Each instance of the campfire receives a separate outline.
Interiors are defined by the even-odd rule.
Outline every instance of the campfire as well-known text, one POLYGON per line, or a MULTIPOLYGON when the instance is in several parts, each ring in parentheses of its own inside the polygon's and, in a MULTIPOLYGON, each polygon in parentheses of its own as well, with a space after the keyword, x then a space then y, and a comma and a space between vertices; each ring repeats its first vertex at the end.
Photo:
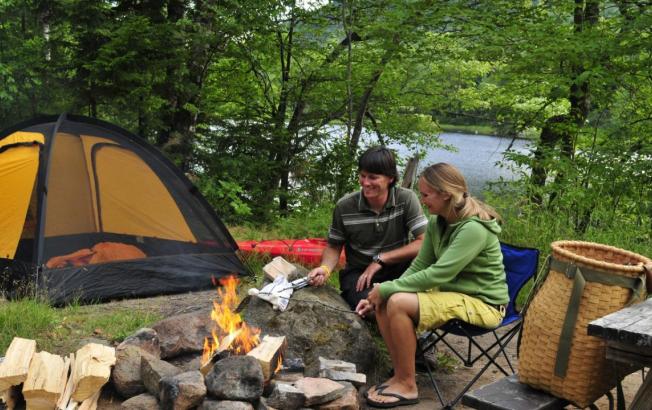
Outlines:
MULTIPOLYGON (((218 281, 221 288, 217 287, 218 299, 213 301, 213 309, 211 312, 211 318, 214 322, 216 326, 211 332, 212 338, 205 338, 201 364, 204 366, 208 364, 215 355, 225 351, 238 355, 246 354, 260 343, 260 329, 248 326, 242 319, 239 313, 235 311, 238 305, 239 301, 236 288, 239 282, 235 276, 229 276, 218 281)), ((213 277, 213 284, 218 285, 213 277)))
POLYGON ((219 298, 213 301, 213 308, 211 312, 211 318, 215 325, 211 332, 211 337, 205 338, 200 371, 205 375, 211 370, 216 362, 230 355, 247 355, 255 357, 262 366, 265 381, 268 382, 282 366, 282 353, 287 347, 285 337, 264 336, 262 344, 260 340, 260 329, 246 324, 236 310, 239 303, 237 292, 238 279, 233 276, 229 276, 220 280, 217 290, 219 298))

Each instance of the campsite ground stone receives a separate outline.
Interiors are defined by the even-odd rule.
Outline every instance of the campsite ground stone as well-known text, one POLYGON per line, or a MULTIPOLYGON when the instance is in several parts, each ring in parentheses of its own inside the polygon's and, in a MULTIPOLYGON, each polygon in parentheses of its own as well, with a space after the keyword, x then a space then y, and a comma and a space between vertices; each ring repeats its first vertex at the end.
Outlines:
POLYGON ((144 393, 133 397, 125 401, 121 404, 121 408, 127 410, 159 410, 159 405, 158 400, 153 396, 147 393, 144 393))
POLYGON ((339 371, 330 369, 324 369, 320 371, 320 377, 327 378, 336 381, 347 381, 353 383, 356 387, 360 387, 366 384, 366 375, 361 373, 355 373, 343 371, 339 371))
POLYGON ((353 385, 349 384, 346 386, 346 390, 340 398, 324 404, 313 407, 318 410, 359 410, 360 406, 357 389, 353 385))
POLYGON ((332 401, 341 397, 345 393, 347 388, 343 385, 330 379, 320 378, 313 378, 307 377, 297 381, 294 386, 304 393, 306 398, 305 402, 305 406, 312 406, 332 401))
POLYGON ((199 408, 199 410, 255 410, 251 403, 240 401, 227 401, 229 400, 220 401, 205 399, 202 404, 199 408))
POLYGON ((263 392, 264 380, 262 369, 257 359, 251 356, 231 356, 217 362, 213 368, 206 376, 205 381, 209 394, 219 399, 254 402, 260 398, 263 392))
POLYGON ((142 356, 141 361, 141 374, 145 388, 148 392, 156 397, 159 397, 160 391, 160 383, 163 378, 176 375, 182 372, 182 370, 167 362, 150 356, 142 356))
POLYGON ((203 348, 203 343, 205 338, 210 336, 213 323, 210 317, 210 309, 212 305, 207 305, 206 309, 170 317, 159 322, 151 327, 158 333, 162 359, 172 358, 186 353, 201 352, 203 348))
POLYGON ((302 391, 289 384, 283 383, 275 383, 274 389, 269 397, 267 397, 267 403, 273 407, 281 409, 295 410, 300 408, 304 405, 306 397, 302 391))
POLYGON ((197 354, 185 354, 187 355, 178 356, 168 360, 168 362, 176 366, 184 371, 188 371, 199 370, 201 366, 201 355, 197 354))
POLYGON ((136 346, 158 358, 161 356, 160 341, 157 333, 154 329, 148 328, 142 328, 126 338, 116 347, 116 352, 128 346, 136 346))
POLYGON ((168 377, 161 379, 160 386, 161 391, 160 396, 160 404, 162 409, 169 410, 187 410, 198 406, 205 398, 207 392, 203 376, 199 371, 191 371, 168 377))
POLYGON ((320 371, 328 369, 329 370, 339 371, 344 372, 350 372, 355 373, 357 372, 355 363, 346 362, 341 360, 337 360, 327 359, 323 357, 319 357, 319 367, 320 371))
POLYGON ((129 398, 140 394, 146 391, 141 374, 141 357, 146 356, 153 360, 157 358, 144 351, 139 346, 127 345, 116 351, 116 363, 112 371, 111 376, 112 382, 116 390, 122 397, 129 398))

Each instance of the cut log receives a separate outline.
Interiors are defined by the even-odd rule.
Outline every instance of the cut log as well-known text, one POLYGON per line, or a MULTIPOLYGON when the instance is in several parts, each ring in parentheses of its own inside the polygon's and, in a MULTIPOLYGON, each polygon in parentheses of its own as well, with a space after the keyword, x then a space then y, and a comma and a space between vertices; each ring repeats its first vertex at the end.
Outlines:
POLYGON ((283 276, 288 280, 289 275, 298 269, 294 265, 286 260, 282 256, 277 256, 270 262, 263 267, 264 272, 272 281, 276 279, 279 275, 283 276))
POLYGON ((75 387, 72 394, 72 400, 82 402, 97 393, 105 383, 109 380, 111 369, 116 360, 114 348, 94 343, 90 343, 85 345, 76 352, 75 357, 75 361, 73 382, 75 387))
POLYGON ((232 344, 243 330, 239 329, 224 337, 220 342, 220 346, 214 351, 210 357, 205 363, 201 365, 200 371, 205 377, 210 371, 216 362, 221 359, 225 357, 232 344))
POLYGON ((78 409, 81 410, 96 410, 97 408, 98 401, 101 394, 101 386, 100 389, 90 397, 85 400, 79 405, 78 409))
POLYGON ((25 381, 28 373, 30 362, 36 350, 36 340, 14 337, 5 355, 4 359, 0 365, 0 390, 4 390, 10 386, 17 385, 25 381))
POLYGON ((256 358, 261 365, 265 381, 269 381, 279 367, 281 368, 282 356, 287 346, 287 344, 285 336, 272 336, 266 335, 260 344, 250 351, 247 355, 256 358))
POLYGON ((66 379, 61 377, 66 370, 64 359, 60 356, 43 351, 33 355, 30 365, 27 377, 24 383, 22 392, 29 409, 46 409, 50 410, 54 408, 60 396, 64 389, 66 379))
POLYGON ((72 352, 66 359, 69 365, 69 373, 65 372, 61 379, 66 381, 65 387, 56 405, 56 410, 65 410, 70 402, 74 386, 73 374, 75 366, 75 357, 72 352))

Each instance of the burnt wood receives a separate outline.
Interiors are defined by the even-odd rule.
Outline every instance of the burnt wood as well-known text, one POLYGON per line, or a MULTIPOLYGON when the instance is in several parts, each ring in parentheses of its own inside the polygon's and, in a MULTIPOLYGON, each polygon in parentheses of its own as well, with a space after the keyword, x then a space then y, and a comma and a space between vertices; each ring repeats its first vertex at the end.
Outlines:
POLYGON ((463 405, 476 409, 483 410, 551 410, 562 409, 569 404, 566 400, 553 396, 546 392, 538 390, 518 381, 518 376, 514 374, 466 393, 463 397, 461 401, 463 405))

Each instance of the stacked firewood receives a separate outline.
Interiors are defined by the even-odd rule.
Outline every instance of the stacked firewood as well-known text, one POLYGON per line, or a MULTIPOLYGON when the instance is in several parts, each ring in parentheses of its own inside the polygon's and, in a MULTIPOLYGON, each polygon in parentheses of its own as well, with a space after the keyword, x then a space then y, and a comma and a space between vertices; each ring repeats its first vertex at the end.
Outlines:
POLYGON ((102 386, 109 380, 111 366, 115 364, 115 348, 91 343, 82 347, 74 354, 64 357, 43 351, 36 353, 36 341, 15 337, 9 347, 0 365, 0 398, 8 409, 13 409, 22 396, 28 408, 38 410, 96 410, 102 386))

